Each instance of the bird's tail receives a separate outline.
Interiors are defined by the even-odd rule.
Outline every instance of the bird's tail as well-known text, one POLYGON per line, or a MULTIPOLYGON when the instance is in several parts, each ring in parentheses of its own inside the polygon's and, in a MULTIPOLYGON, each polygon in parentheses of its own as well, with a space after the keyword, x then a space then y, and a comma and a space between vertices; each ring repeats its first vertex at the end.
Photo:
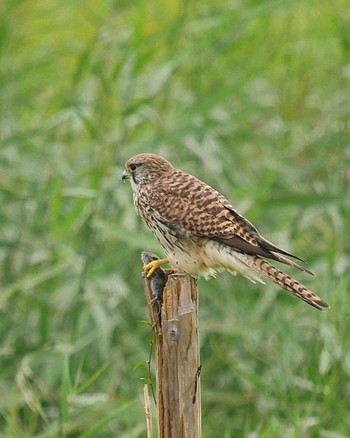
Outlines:
POLYGON ((265 260, 257 256, 246 255, 244 262, 262 276, 272 281, 288 292, 304 301, 310 305, 320 310, 328 309, 329 305, 306 287, 285 273, 275 267, 265 260))

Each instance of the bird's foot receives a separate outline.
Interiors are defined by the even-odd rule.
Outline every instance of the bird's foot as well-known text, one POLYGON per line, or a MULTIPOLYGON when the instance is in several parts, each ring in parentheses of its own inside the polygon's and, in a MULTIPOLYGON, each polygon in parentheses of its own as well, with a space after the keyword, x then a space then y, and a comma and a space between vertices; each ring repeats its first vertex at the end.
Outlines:
POLYGON ((145 265, 144 264, 143 270, 147 272, 147 278, 150 278, 154 272, 155 270, 159 269, 161 265, 169 263, 170 262, 166 259, 158 259, 150 262, 145 265))

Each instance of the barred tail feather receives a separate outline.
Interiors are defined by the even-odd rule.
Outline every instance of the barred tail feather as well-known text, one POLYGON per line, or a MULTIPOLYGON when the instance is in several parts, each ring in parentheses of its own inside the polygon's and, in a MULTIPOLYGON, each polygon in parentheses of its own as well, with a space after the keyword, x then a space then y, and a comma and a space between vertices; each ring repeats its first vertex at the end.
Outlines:
POLYGON ((247 256, 244 262, 248 265, 256 270, 262 276, 272 281, 283 289, 314 307, 320 310, 324 310, 330 307, 329 305, 306 287, 285 273, 281 271, 259 256, 247 256))

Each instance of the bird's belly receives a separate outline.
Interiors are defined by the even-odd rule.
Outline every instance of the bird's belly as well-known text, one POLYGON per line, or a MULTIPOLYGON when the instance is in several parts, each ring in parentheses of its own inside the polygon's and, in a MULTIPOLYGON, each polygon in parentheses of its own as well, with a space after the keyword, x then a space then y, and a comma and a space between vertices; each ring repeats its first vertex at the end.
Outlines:
POLYGON ((207 267, 203 265, 202 255, 203 249, 200 240, 187 231, 174 227, 170 228, 155 215, 153 217, 151 222, 144 214, 143 218, 163 248, 167 258, 175 271, 189 274, 195 277, 202 274, 203 268, 206 272, 207 267))
MULTIPOLYGON (((208 268, 203 262, 201 255, 201 249, 196 246, 191 247, 187 244, 186 248, 174 247, 170 250, 166 250, 166 255, 169 262, 175 271, 186 273, 196 277, 200 275, 204 275, 208 268)), ((210 275, 214 275, 214 271, 213 273, 210 275)))
POLYGON ((159 226, 157 231, 153 230, 156 237, 163 248, 167 258, 173 269, 176 271, 189 274, 194 277, 201 275, 214 275, 215 271, 208 273, 208 268, 205 263, 203 257, 204 256, 203 247, 193 236, 183 235, 175 235, 170 232, 167 233, 159 232, 159 226))
POLYGON ((215 253, 213 258, 212 252, 208 248, 209 240, 204 238, 196 239, 178 239, 174 245, 169 246, 165 241, 159 240, 164 249, 169 262, 176 271, 189 274, 194 277, 203 276, 207 278, 211 276, 215 276, 217 271, 222 270, 223 268, 215 253))

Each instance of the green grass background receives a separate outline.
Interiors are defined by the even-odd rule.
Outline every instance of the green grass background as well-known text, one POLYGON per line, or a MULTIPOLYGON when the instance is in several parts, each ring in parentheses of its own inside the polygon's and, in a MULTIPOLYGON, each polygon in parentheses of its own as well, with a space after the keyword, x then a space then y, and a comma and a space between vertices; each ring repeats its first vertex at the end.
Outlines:
POLYGON ((144 151, 162 154, 177 166, 203 179, 226 195, 240 212, 246 215, 269 240, 305 258, 317 277, 309 278, 301 272, 289 271, 328 301, 332 310, 321 313, 270 285, 265 287, 225 274, 208 281, 200 280, 200 324, 202 375, 203 437, 296 437, 346 438, 350 436, 350 241, 350 8, 348 0, 245 0, 212 0, 64 1, 3 0, 0 5, 0 331, 0 435, 5 438, 94 437, 142 437, 146 436, 142 394, 147 366, 132 367, 148 358, 149 326, 137 322, 148 318, 141 278, 140 252, 145 249, 163 255, 152 235, 135 215, 129 187, 120 178, 126 158, 144 151))

